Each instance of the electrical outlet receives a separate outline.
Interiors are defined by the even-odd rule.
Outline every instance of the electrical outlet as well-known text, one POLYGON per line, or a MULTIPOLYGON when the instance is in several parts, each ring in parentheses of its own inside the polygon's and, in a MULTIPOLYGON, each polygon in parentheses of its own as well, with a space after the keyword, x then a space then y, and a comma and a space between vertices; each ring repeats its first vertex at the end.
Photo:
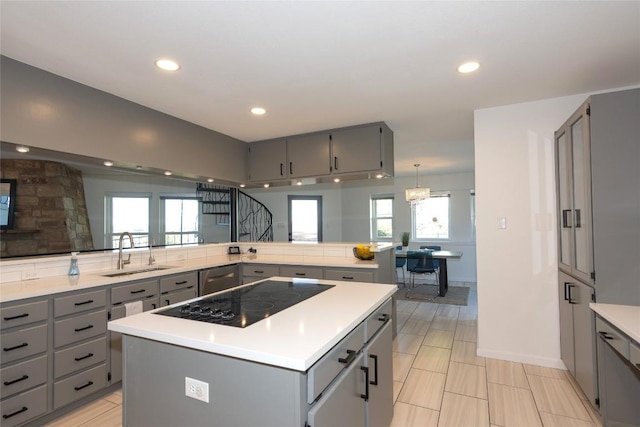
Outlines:
POLYGON ((208 403, 209 403, 209 384, 205 382, 194 379, 193 378, 185 377, 185 395, 192 398, 208 403))
POLYGON ((37 278, 37 274, 35 270, 24 270, 22 271, 21 280, 30 280, 35 279, 37 278))

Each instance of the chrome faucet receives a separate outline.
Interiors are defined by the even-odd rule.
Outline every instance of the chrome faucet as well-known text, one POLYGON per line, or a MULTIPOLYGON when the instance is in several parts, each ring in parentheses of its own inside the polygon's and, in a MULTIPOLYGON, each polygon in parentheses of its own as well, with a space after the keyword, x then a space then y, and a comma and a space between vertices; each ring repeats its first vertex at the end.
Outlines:
POLYGON ((130 264, 131 260, 130 259, 132 254, 128 254, 128 259, 126 260, 123 259, 123 240, 125 236, 128 236, 130 241, 130 247, 135 248, 133 236, 130 232, 123 232, 119 238, 119 253, 117 269, 122 270, 126 264, 130 264))

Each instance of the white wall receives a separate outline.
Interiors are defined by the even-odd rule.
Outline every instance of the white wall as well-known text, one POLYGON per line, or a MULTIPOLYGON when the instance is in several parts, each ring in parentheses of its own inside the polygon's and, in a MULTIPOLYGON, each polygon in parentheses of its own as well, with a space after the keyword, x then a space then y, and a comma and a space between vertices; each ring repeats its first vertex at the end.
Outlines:
POLYGON ((564 367, 560 359, 557 281, 554 149, 554 133, 588 96, 584 94, 475 111, 475 171, 477 202, 477 224, 478 350, 479 355, 560 368, 564 367), (499 217, 506 217, 507 229, 498 229, 497 222, 499 217))
MULTIPOLYGON (((341 184, 326 184, 296 187, 274 187, 267 189, 257 189, 244 191, 264 204, 274 214, 274 241, 288 241, 288 224, 287 195, 323 195, 324 235, 324 242, 368 242, 370 238, 370 199, 372 195, 391 194, 395 195, 394 214, 394 239, 399 243, 401 232, 410 230, 410 209, 404 199, 404 189, 415 186, 415 177, 397 177, 392 179, 345 182, 341 184)), ((460 174, 421 176, 419 180, 421 186, 429 186, 433 191, 446 190, 451 191, 451 222, 452 238, 446 242, 412 242, 410 247, 416 247, 422 244, 440 244, 446 249, 464 251, 462 259, 448 261, 450 281, 476 282, 476 265, 475 240, 471 228, 469 194, 474 187, 474 177, 472 173, 460 174)))

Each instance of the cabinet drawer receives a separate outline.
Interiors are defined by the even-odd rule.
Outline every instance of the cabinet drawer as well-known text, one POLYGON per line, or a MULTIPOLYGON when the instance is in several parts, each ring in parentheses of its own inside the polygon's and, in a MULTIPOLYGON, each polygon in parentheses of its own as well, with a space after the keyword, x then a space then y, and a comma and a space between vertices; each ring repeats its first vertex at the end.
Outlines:
POLYGON ((285 277, 300 278, 323 279, 323 268, 319 267, 293 266, 280 266, 280 275, 285 277))
POLYGON ((280 270, 279 266, 271 265, 261 265, 259 264, 251 265, 243 264, 243 276, 247 276, 266 277, 277 276, 280 274, 280 270))
POLYGON ((335 346, 324 356, 310 368, 308 372, 307 395, 307 403, 312 403, 343 369, 350 365, 357 354, 362 348, 364 344, 364 324, 360 324, 346 337, 335 346))
POLYGON ((106 310, 102 310, 97 312, 62 320, 56 321, 54 327, 54 344, 56 348, 106 333, 107 319, 106 310))
POLYGON ((175 275, 160 279, 160 292, 163 293, 186 288, 192 286, 196 287, 198 282, 198 276, 196 272, 187 273, 178 275, 175 275))
POLYGON ((37 354, 46 351, 48 339, 47 338, 48 324, 38 326, 19 330, 19 331, 3 334, 0 341, 2 346, 2 354, 1 358, 2 364, 8 363, 19 359, 37 354))
MULTIPOLYGON (((115 320, 117 319, 124 318, 126 314, 126 309, 124 305, 120 305, 112 308, 111 311, 111 320, 115 320)), ((158 308, 159 306, 157 297, 154 297, 143 300, 143 311, 147 311, 158 308)))
POLYGON ((354 281, 363 282, 374 282, 374 273, 370 271, 348 270, 340 270, 327 269, 325 272, 325 279, 328 280, 354 281))
POLYGON ((106 290, 99 290, 94 292, 90 292, 74 295, 56 298, 54 301, 54 316, 58 317, 90 310, 100 308, 104 308, 106 304, 106 290))
POLYGON ((195 298, 197 293, 195 287, 191 287, 186 289, 174 292, 171 292, 161 295, 160 302, 160 306, 165 306, 173 304, 190 299, 195 298))
POLYGON ((48 301, 46 300, 13 306, 0 308, 0 328, 4 329, 24 325, 35 322, 46 320, 48 317, 48 301))
POLYGON ((2 422, 2 427, 11 427, 23 424, 29 420, 45 413, 47 409, 47 385, 36 388, 3 401, 1 406, 2 422))
POLYGON ((128 285, 115 287, 111 289, 111 303, 112 305, 121 303, 127 301, 143 299, 145 297, 157 294, 158 292, 158 280, 149 281, 139 282, 128 285))
POLYGON ((596 330, 599 336, 602 338, 621 355, 629 361, 630 351, 629 341, 624 334, 620 333, 617 329, 599 317, 596 317, 596 330))
POLYGON ((21 392, 30 388, 46 382, 47 378, 47 355, 43 356, 7 367, 0 370, 0 377, 2 380, 0 398, 4 399, 6 397, 21 392))
POLYGON ((369 342, 374 335, 391 319, 392 315, 392 302, 390 298, 389 300, 384 303, 372 314, 366 319, 365 324, 366 329, 365 332, 365 342, 369 342))
POLYGON ((640 345, 637 344, 633 342, 630 345, 630 360, 631 364, 635 366, 638 369, 640 369, 640 345))
POLYGON ((54 377, 58 378, 106 360, 106 336, 68 349, 60 351, 56 351, 54 357, 54 377))
POLYGON ((54 387, 54 410, 61 407, 104 388, 106 384, 106 365, 103 364, 89 370, 82 372, 64 380, 55 382, 54 387))

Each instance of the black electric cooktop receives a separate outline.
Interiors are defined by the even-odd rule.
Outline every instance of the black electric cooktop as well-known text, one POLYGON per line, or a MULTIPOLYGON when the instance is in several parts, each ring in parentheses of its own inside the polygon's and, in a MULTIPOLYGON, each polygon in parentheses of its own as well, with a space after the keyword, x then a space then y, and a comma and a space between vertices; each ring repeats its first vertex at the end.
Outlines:
POLYGON ((156 312, 154 314, 243 328, 327 290, 334 286, 300 281, 278 281, 268 280, 254 285, 250 285, 205 297, 196 301, 156 312))

